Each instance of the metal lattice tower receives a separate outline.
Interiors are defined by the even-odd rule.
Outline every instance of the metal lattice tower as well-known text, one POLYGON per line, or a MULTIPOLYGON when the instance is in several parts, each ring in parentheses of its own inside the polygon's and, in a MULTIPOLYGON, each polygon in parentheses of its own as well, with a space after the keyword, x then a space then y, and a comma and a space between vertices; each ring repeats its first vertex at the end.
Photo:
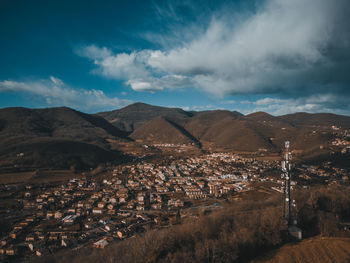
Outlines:
POLYGON ((284 197, 283 204, 283 215, 289 225, 292 225, 291 208, 292 204, 291 195, 291 164, 290 162, 291 158, 291 154, 289 148, 290 144, 289 141, 285 141, 284 159, 281 163, 282 169, 282 175, 281 175, 283 182, 284 197))

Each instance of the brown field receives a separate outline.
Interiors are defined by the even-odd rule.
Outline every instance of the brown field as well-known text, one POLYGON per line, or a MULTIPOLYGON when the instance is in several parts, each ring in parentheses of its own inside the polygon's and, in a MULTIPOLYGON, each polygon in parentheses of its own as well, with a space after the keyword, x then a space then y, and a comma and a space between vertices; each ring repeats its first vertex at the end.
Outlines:
POLYGON ((272 161, 279 160, 277 161, 281 160, 281 156, 278 156, 276 153, 275 155, 271 155, 261 156, 255 157, 256 160, 263 161, 272 161))
POLYGON ((350 262, 350 238, 341 238, 319 237, 315 237, 317 238, 308 239, 296 244, 288 244, 277 250, 270 253, 265 257, 259 260, 252 262, 277 263, 302 263, 306 262, 309 263, 332 262, 337 262, 341 263, 350 262))
POLYGON ((0 184, 9 184, 25 182, 29 180, 33 177, 34 173, 35 172, 20 172, 16 173, 4 173, 0 174, 0 184))
POLYGON ((110 139, 106 139, 110 145, 112 150, 119 150, 126 153, 130 154, 131 153, 145 153, 147 152, 141 144, 129 142, 121 142, 117 140, 110 139))
POLYGON ((4 173, 0 174, 0 184, 11 184, 31 182, 32 183, 50 183, 63 181, 68 180, 74 178, 78 178, 82 176, 80 174, 76 174, 69 170, 51 170, 53 171, 46 170, 48 171, 30 172, 7 173, 4 173))
POLYGON ((271 197, 271 193, 276 194, 272 192, 271 192, 255 190, 250 190, 248 191, 240 192, 234 195, 233 199, 239 199, 246 200, 257 201, 267 199, 270 197, 271 197))

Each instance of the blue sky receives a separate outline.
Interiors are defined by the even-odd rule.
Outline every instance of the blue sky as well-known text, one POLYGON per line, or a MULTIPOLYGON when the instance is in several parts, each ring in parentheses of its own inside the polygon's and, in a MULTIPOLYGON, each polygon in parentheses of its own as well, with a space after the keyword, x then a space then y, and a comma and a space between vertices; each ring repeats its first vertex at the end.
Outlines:
POLYGON ((300 111, 313 112, 331 112, 350 115, 350 78, 348 73, 350 68, 350 34, 348 28, 349 3, 345 0, 303 0, 287 1, 283 0, 191 1, 165 0, 159 1, 133 0, 105 1, 32 1, 1 0, 0 7, 0 107, 21 106, 35 108, 44 107, 67 106, 86 112, 96 112, 116 109, 138 101, 161 106, 181 107, 187 110, 227 109, 248 113, 261 110, 277 115, 300 111))

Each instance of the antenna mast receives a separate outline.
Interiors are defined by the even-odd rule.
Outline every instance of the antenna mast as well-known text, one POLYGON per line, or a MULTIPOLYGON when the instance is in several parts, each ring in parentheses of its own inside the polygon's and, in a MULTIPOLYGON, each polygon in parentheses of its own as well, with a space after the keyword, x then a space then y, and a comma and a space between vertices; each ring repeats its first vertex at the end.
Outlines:
POLYGON ((283 215, 289 225, 292 225, 291 210, 291 175, 290 170, 291 172, 291 166, 290 162, 291 158, 291 154, 289 149, 290 145, 290 141, 285 141, 284 160, 283 159, 281 163, 282 169, 282 174, 281 176, 284 181, 283 182, 284 193, 283 208, 283 215))

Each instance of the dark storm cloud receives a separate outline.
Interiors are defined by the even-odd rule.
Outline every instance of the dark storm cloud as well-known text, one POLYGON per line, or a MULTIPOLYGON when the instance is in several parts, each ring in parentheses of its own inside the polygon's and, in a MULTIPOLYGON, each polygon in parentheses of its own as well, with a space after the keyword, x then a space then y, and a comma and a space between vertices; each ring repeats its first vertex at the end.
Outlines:
MULTIPOLYGON (((218 13, 212 15, 212 20, 206 27, 193 34, 194 37, 174 47, 157 50, 144 50, 125 53, 114 54, 105 48, 85 47, 91 51, 86 57, 92 58, 99 69, 99 73, 110 78, 122 79, 135 90, 155 90, 185 88, 191 86, 207 92, 222 96, 236 94, 275 94, 285 100, 308 104, 311 109, 313 104, 331 106, 336 105, 350 111, 350 107, 341 101, 345 97, 350 97, 350 45, 349 20, 350 3, 346 0, 268 0, 252 14, 242 19, 234 19, 237 15, 232 10, 232 16, 222 16, 218 13), (310 96, 318 96, 321 100, 309 100, 310 96), (98 56, 102 51, 107 56, 98 56), (333 99, 328 103, 326 98, 333 99)), ((195 27, 189 27, 192 31, 195 27)))

